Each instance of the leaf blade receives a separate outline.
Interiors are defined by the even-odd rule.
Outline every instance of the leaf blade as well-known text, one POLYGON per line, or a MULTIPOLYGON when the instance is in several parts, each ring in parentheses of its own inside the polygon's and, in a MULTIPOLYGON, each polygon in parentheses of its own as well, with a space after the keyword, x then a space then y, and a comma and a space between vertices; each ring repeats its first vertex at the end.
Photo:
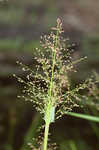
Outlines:
POLYGON ((88 115, 82 114, 71 112, 66 112, 66 114, 72 116, 83 119, 96 122, 99 122, 99 117, 88 115))

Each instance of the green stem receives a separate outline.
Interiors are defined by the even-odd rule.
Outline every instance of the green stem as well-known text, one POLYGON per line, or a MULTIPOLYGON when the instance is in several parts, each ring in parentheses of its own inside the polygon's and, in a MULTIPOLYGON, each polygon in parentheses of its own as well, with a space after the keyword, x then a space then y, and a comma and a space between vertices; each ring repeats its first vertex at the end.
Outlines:
POLYGON ((44 140, 44 149, 42 150, 47 150, 48 137, 49 129, 50 122, 46 122, 45 127, 44 140))
POLYGON ((46 114, 45 123, 46 121, 45 125, 44 140, 43 150, 47 150, 48 137, 50 122, 51 124, 51 117, 50 119, 51 115, 51 111, 52 103, 54 102, 51 101, 53 86, 53 84, 54 70, 56 58, 56 50, 58 42, 58 37, 59 31, 57 30, 56 36, 56 40, 53 55, 52 53, 53 57, 52 71, 50 85, 48 93, 49 95, 49 99, 48 103, 46 107, 47 109, 46 110, 46 114))
POLYGON ((51 111, 50 112, 51 108, 50 102, 47 107, 46 113, 45 124, 45 128, 44 137, 44 141, 43 150, 47 150, 48 136, 50 123, 51 123, 50 119, 50 115, 51 111))

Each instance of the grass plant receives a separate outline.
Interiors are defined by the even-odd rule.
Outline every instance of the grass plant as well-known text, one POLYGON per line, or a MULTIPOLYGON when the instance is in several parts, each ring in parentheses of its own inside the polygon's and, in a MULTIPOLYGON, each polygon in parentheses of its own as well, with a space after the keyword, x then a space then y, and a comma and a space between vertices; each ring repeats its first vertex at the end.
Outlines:
MULTIPOLYGON (((76 114, 71 112, 74 107, 77 107, 82 106, 82 102, 83 94, 80 94, 82 90, 87 89, 88 85, 91 81, 91 79, 86 79, 83 83, 79 84, 75 87, 72 87, 71 83, 68 76, 72 71, 76 72, 75 67, 76 64, 84 60, 85 60, 86 57, 82 58, 73 61, 73 58, 71 57, 72 53, 68 48, 69 47, 68 43, 68 39, 64 39, 62 36, 63 31, 61 19, 57 19, 57 23, 56 27, 54 27, 49 35, 45 35, 41 37, 41 41, 40 43, 41 47, 36 49, 37 51, 37 56, 35 56, 36 66, 35 68, 31 68, 19 62, 17 63, 21 65, 23 71, 26 71, 26 79, 23 79, 14 75, 18 80, 18 81, 24 85, 23 96, 20 96, 26 100, 26 101, 30 101, 33 102, 34 106, 35 106, 36 110, 40 112, 44 121, 44 138, 41 137, 41 139, 38 143, 38 148, 36 148, 30 144, 33 150, 38 150, 36 149, 44 150, 57 149, 56 145, 55 144, 53 149, 48 143, 49 131, 50 124, 54 122, 65 114, 87 119, 92 120, 92 117, 88 116, 84 117, 84 115, 76 114)), ((73 143, 71 143, 71 145, 72 149, 76 149, 73 143)), ((94 117, 93 120, 99 121, 99 117, 98 119, 94 117)))

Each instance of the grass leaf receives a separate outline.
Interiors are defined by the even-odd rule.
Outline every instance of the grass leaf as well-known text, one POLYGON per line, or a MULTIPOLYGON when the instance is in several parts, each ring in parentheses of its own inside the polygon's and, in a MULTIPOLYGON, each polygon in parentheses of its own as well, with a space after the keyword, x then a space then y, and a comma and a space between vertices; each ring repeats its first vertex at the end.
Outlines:
POLYGON ((71 112, 66 112, 67 115, 73 116, 78 118, 85 119, 90 121, 99 122, 99 117, 89 115, 77 113, 71 112))

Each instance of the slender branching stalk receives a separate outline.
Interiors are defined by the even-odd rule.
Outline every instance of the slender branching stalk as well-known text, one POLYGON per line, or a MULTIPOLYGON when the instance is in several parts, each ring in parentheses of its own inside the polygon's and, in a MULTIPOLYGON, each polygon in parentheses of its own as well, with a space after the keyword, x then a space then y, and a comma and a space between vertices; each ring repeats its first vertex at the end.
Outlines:
POLYGON ((78 60, 73 61, 71 55, 71 53, 68 48, 69 47, 68 40, 63 38, 61 35, 63 31, 62 27, 62 23, 60 19, 57 19, 57 26, 53 28, 52 29, 51 33, 48 35, 44 35, 41 39, 41 49, 37 49, 37 56, 33 56, 36 62, 36 67, 32 69, 19 62, 18 62, 21 66, 23 70, 23 71, 27 71, 28 75, 26 76, 26 80, 21 79, 23 78, 15 77, 19 80, 18 81, 24 84, 24 95, 22 96, 21 97, 32 102, 37 110, 41 113, 45 123, 45 127, 43 143, 40 142, 40 143, 39 147, 43 147, 43 150, 48 150, 48 140, 49 130, 50 124, 60 117, 67 112, 71 111, 73 107, 77 107, 81 104, 81 100, 82 96, 79 91, 86 89, 90 80, 88 79, 82 83, 73 88, 68 77, 68 74, 72 71, 76 72, 75 67, 75 65, 81 61, 85 59, 86 58, 81 58, 78 60))
POLYGON ((53 83, 54 73, 56 58, 56 52, 58 43, 59 31, 58 29, 57 32, 55 39, 55 46, 53 47, 52 60, 53 61, 52 64, 51 79, 49 89, 48 91, 49 99, 48 105, 46 111, 46 118, 45 123, 46 121, 45 126, 44 141, 44 150, 47 150, 48 134, 49 132, 49 128, 51 121, 51 117, 50 119, 51 115, 51 111, 53 106, 53 100, 51 99, 53 96, 53 83))

